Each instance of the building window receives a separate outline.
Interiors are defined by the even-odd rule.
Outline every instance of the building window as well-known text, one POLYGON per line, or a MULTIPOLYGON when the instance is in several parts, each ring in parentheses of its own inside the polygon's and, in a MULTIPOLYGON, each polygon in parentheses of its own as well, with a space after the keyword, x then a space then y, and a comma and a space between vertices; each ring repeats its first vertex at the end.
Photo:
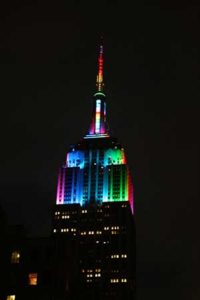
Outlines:
POLYGON ((20 262, 20 252, 18 251, 14 251, 13 253, 12 251, 11 258, 11 262, 12 264, 16 264, 20 262))
POLYGON ((37 273, 29 273, 28 277, 29 285, 37 285, 37 273))
POLYGON ((119 258, 119 254, 113 254, 112 256, 111 254, 111 259, 118 259, 119 258))
POLYGON ((64 232, 69 232, 69 229, 67 228, 63 228, 59 231, 64 232))
POLYGON ((121 258, 127 258, 127 254, 123 254, 122 253, 121 258))
POLYGON ((119 226, 112 226, 111 229, 114 230, 112 229, 116 230, 119 230, 119 226))
POLYGON ((109 227, 104 227, 104 230, 109 230, 109 227))
POLYGON ((15 300, 16 298, 16 296, 14 295, 8 295, 6 299, 7 300, 15 300))
POLYGON ((113 283, 119 283, 119 279, 117 278, 113 279, 110 279, 110 282, 113 283))
POLYGON ((62 219, 69 219, 71 217, 68 215, 64 215, 63 214, 62 219))
POLYGON ((114 230, 115 231, 111 231, 111 233, 112 235, 120 233, 118 231, 114 230))
POLYGON ((83 235, 86 235, 87 233, 88 232, 84 231, 79 234, 83 235))

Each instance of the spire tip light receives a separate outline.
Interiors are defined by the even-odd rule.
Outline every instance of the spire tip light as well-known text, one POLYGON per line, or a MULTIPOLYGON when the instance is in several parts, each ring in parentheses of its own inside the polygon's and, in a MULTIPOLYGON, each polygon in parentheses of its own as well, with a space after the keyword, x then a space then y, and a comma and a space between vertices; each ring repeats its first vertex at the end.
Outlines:
POLYGON ((104 83, 103 82, 103 46, 101 42, 99 53, 98 62, 98 72, 96 86, 97 84, 97 91, 102 92, 103 90, 104 83))

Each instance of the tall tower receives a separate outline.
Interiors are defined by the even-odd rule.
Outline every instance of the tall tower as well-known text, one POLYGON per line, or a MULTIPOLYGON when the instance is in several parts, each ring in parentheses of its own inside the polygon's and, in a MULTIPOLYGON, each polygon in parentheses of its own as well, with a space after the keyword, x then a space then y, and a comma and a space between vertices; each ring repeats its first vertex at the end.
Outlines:
POLYGON ((75 145, 71 146, 66 155, 66 161, 59 171, 56 204, 54 208, 52 234, 60 246, 64 242, 68 256, 69 264, 63 267, 62 271, 65 277, 63 284, 69 299, 85 299, 89 297, 93 299, 133 299, 135 290, 135 237, 133 191, 132 181, 125 154, 124 149, 118 142, 116 138, 111 137, 107 126, 106 97, 104 91, 103 68, 103 47, 101 44, 98 59, 98 71, 96 83, 96 90, 93 101, 92 121, 88 133, 75 145))

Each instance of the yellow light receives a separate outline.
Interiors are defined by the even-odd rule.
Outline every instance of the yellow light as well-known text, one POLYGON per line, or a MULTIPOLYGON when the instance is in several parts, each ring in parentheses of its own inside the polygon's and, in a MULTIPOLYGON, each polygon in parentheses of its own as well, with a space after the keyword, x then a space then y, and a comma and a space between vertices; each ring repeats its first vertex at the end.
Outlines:
POLYGON ((115 254, 111 255, 111 258, 119 258, 119 255, 118 254, 115 254))
POLYGON ((122 254, 121 257, 123 258, 127 258, 127 254, 122 254))
POLYGON ((96 231, 96 234, 102 234, 102 231, 96 231))
POLYGON ((8 295, 7 298, 7 300, 15 300, 16 296, 15 298, 15 295, 8 295))
POLYGON ((11 258, 11 263, 14 264, 19 263, 20 259, 20 252, 18 251, 14 251, 13 253, 12 251, 11 258))
POLYGON ((117 278, 113 279, 111 279, 110 282, 113 283, 118 283, 119 281, 119 279, 117 278))

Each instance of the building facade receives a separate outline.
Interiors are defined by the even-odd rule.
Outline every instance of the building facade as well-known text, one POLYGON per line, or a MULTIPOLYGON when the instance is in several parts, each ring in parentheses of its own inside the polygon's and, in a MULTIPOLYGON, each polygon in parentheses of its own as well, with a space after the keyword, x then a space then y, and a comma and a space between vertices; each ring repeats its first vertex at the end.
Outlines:
MULTIPOLYGON (((52 234, 58 242, 63 239, 75 241, 76 245, 74 249, 76 257, 76 287, 79 291, 75 299, 86 299, 89 297, 92 299, 133 299, 135 292, 135 235, 134 214, 133 187, 124 149, 119 143, 116 138, 111 137, 109 133, 106 118, 106 96, 104 92, 103 71, 103 48, 101 45, 98 60, 98 72, 96 84, 97 89, 94 95, 92 119, 91 125, 88 133, 77 144, 72 146, 67 153, 64 165, 60 168, 58 180, 56 204, 54 208, 52 234)), ((68 278, 67 285, 70 291, 70 278, 68 278)))

